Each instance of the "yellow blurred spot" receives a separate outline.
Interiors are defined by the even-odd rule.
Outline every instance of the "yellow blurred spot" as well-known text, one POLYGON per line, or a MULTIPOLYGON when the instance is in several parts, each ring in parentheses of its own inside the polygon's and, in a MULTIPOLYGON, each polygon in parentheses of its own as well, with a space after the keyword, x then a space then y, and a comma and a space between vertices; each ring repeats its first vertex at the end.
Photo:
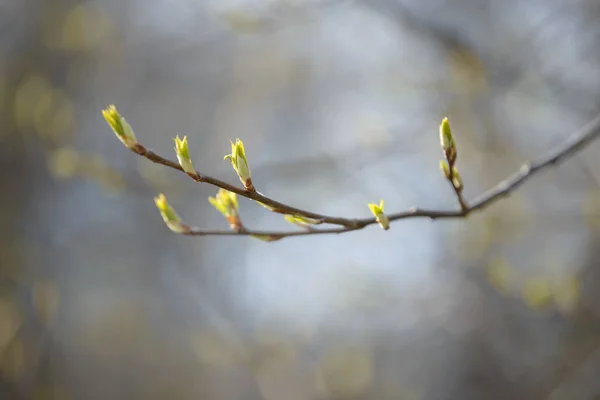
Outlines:
POLYGON ((486 90, 488 87, 487 73, 483 61, 479 58, 477 54, 465 48, 458 48, 449 54, 449 64, 453 86, 455 90, 462 92, 465 96, 471 96, 486 90))
POLYGON ((45 121, 45 130, 49 138, 56 142, 64 141, 71 138, 73 135, 73 129, 75 118, 73 104, 71 100, 63 91, 55 90, 53 93, 53 105, 51 113, 45 121))
POLYGON ((62 27, 61 36, 61 47, 71 50, 85 50, 95 46, 101 45, 103 41, 112 30, 112 24, 108 15, 101 10, 89 4, 80 3, 72 8, 66 16, 62 27))
MULTIPOLYGON (((110 306, 103 305, 92 312, 92 316, 84 316, 85 320, 81 324, 81 331, 80 336, 86 349, 103 362, 110 363, 116 365, 126 359, 142 359, 148 365, 158 362, 164 355, 163 348, 157 348, 154 343, 155 333, 151 328, 147 318, 149 314, 146 308, 134 299, 119 299, 112 302, 110 306)), ((102 298, 106 298, 108 294, 104 294, 102 298)))
POLYGON ((258 17, 250 14, 235 10, 230 10, 221 13, 220 16, 229 26, 233 30, 239 33, 257 33, 265 29, 265 23, 258 17))
POLYGON ((523 298, 528 306, 534 309, 540 309, 547 305, 552 298, 551 293, 550 286, 547 280, 540 278, 534 278, 526 281, 523 290, 523 298))
POLYGON ((105 175, 95 181, 99 185, 102 190, 103 194, 108 196, 117 195, 123 193, 126 187, 125 181, 121 175, 117 172, 105 175))
POLYGON ((14 116, 17 127, 22 128, 27 128, 34 127, 36 111, 39 106, 42 110, 51 100, 52 87, 46 79, 38 76, 31 76, 19 85, 15 93, 14 116))
POLYGON ((105 194, 111 195, 121 193, 125 190, 126 184, 125 179, 121 173, 110 165, 106 160, 94 154, 84 157, 79 164, 80 175, 85 178, 92 180, 101 187, 105 194))
POLYGON ((151 380, 147 380, 136 394, 140 399, 147 400, 162 400, 171 399, 176 400, 193 399, 194 389, 190 390, 188 386, 184 384, 181 376, 176 371, 171 371, 170 373, 153 375, 151 380))
POLYGON ((513 193, 502 201, 489 208, 487 213, 480 214, 485 218, 488 231, 502 244, 505 245, 512 243, 516 243, 523 239, 524 234, 527 233, 527 228, 531 226, 535 220, 535 208, 529 204, 527 198, 519 191, 513 193))
POLYGON ((574 310, 579 304, 581 291, 580 290, 580 284, 578 279, 574 277, 571 277, 562 282, 558 285, 554 291, 554 300, 557 306, 561 311, 566 312, 570 312, 574 310))
POLYGON ((264 400, 301 400, 316 399, 314 386, 312 385, 310 372, 305 369, 301 368, 296 365, 279 368, 263 369, 255 372, 254 376, 257 387, 264 400))
POLYGON ((494 258, 489 263, 486 270, 488 279, 491 284, 499 291, 504 292, 509 289, 510 281, 512 273, 512 268, 508 262, 503 258, 494 258))
MULTIPOLYGON (((19 244, 12 241, 0 241, 0 265, 2 266, 0 269, 0 278, 5 281, 20 282, 22 273, 24 268, 21 258, 23 249, 19 245, 19 244)), ((5 223, 2 219, 2 213, 0 213, 0 224, 5 223)), ((2 342, 0 337, 0 346, 2 342)))
POLYGON ((72 129, 74 121, 74 113, 71 101, 61 90, 47 90, 38 101, 34 111, 34 124, 35 128, 41 137, 57 142, 63 140, 72 134, 72 129))
POLYGON ((25 362, 25 350, 24 345, 21 339, 17 337, 12 340, 9 346, 4 349, 0 358, 0 371, 9 378, 15 379, 19 377, 23 369, 25 362))
POLYGON ((50 282, 37 282, 33 284, 32 294, 34 307, 40 318, 44 323, 48 324, 52 322, 58 311, 60 302, 60 293, 56 285, 50 282))
POLYGON ((34 104, 33 117, 33 124, 36 130, 42 138, 50 138, 51 134, 51 128, 47 122, 52 118, 53 96, 53 90, 49 87, 48 89, 40 93, 40 96, 34 104))
POLYGON ((255 339, 257 344, 254 350, 252 358, 250 361, 252 368, 266 370, 282 368, 291 364, 296 360, 296 351, 292 343, 272 335, 263 333, 257 335, 255 339))
POLYGON ((71 399, 64 392, 59 389, 55 387, 43 387, 39 388, 33 393, 32 400, 66 400, 71 399))
POLYGON ((102 158, 95 155, 82 155, 72 148, 68 147, 63 147, 49 153, 48 158, 48 167, 52 175, 60 179, 72 178, 76 176, 91 180, 97 184, 108 194, 120 193, 125 189, 126 185, 125 179, 121 173, 115 169, 102 158))
POLYGON ((316 385, 317 389, 324 395, 334 398, 351 398, 358 397, 365 394, 372 385, 373 377, 373 367, 372 356, 367 350, 356 348, 350 348, 346 349, 339 349, 328 352, 322 358, 317 368, 316 385))
POLYGON ((75 149, 68 147, 64 147, 49 153, 48 160, 48 167, 52 175, 57 178, 62 179, 73 177, 77 172, 80 158, 79 154, 75 149))
POLYGON ((34 128, 42 138, 52 140, 56 142, 64 139, 73 133, 72 129, 74 122, 74 114, 72 102, 65 93, 60 90, 54 89, 46 79, 38 76, 31 76, 22 83, 17 89, 15 94, 14 115, 16 125, 20 128, 34 128))
MULTIPOLYGON (((7 80, 4 75, 3 71, 0 70, 0 110, 4 110, 6 106, 6 100, 7 84, 7 80)), ((6 134, 7 134, 6 129, 2 129, 1 131, 0 129, 0 138, 6 134)))
POLYGON ((589 191, 585 197, 583 202, 582 209, 582 216, 585 222, 590 229, 596 230, 600 230, 600 190, 596 189, 589 191))
POLYGON ((253 373, 260 391, 264 399, 276 399, 281 398, 301 400, 307 398, 306 393, 306 382, 300 382, 298 374, 300 371, 296 369, 296 350, 291 342, 268 333, 263 332, 256 335, 255 338, 256 343, 251 352, 250 357, 247 362, 248 367, 253 373))
POLYGON ((0 299, 0 354, 4 351, 6 347, 14 337, 21 324, 21 319, 19 314, 12 303, 4 299, 0 299))
POLYGON ((222 334, 217 331, 208 331, 191 334, 190 343, 193 350, 200 361, 214 367, 227 369, 243 361, 247 355, 245 350, 238 344, 224 338, 222 334))
POLYGON ((160 165, 153 163, 149 162, 142 158, 138 158, 137 165, 138 171, 142 179, 150 186, 158 191, 160 190, 164 190, 165 186, 172 186, 173 180, 167 174, 167 169, 160 165))

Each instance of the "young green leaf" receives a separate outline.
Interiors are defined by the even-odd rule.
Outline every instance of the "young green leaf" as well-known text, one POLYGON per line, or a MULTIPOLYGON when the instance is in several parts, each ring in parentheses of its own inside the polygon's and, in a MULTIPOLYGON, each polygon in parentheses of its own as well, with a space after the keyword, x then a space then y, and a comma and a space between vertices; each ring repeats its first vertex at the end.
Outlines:
POLYGON ((170 206, 164 194, 160 193, 157 197, 154 198, 155 203, 165 223, 173 232, 180 233, 184 233, 189 232, 190 228, 185 224, 181 220, 181 219, 174 209, 170 206))
POLYGON ((256 191, 252 183, 250 171, 247 160, 244 147, 243 142, 238 138, 235 143, 231 142, 231 154, 225 156, 224 159, 230 160, 234 169, 237 173, 246 190, 251 191, 256 191))
POLYGON ((371 211, 379 224, 384 230, 388 230, 390 227, 390 222, 388 218, 384 213, 384 200, 380 200, 380 204, 378 205, 373 203, 369 203, 368 206, 371 211))
POLYGON ((189 154, 189 150, 188 145, 187 136, 185 136, 181 140, 178 135, 175 139, 175 148, 176 155, 180 165, 184 171, 189 174, 195 175, 196 173, 194 168, 189 154))
POLYGON ((236 194, 221 188, 217 193, 216 197, 209 197, 207 201, 212 205, 226 218, 232 229, 237 230, 241 229, 242 225, 239 215, 239 206, 236 194))
POLYGON ((284 218, 287 222, 305 229, 312 229, 311 225, 315 225, 320 223, 320 221, 315 219, 312 219, 304 217, 292 215, 285 215, 284 218))
POLYGON ((131 149, 137 144, 137 140, 133 131, 130 125, 126 121, 119 113, 114 105, 110 105, 110 106, 102 111, 103 116, 116 135, 123 144, 130 149, 131 149))

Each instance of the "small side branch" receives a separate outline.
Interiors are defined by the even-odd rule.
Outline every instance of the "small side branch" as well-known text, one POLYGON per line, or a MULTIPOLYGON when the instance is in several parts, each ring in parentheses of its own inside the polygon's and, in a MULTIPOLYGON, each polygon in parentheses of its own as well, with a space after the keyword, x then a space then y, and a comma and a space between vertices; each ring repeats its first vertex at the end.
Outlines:
MULTIPOLYGON (((348 226, 352 224, 345 218, 333 217, 304 210, 287 205, 270 198, 256 191, 249 191, 244 188, 241 188, 202 173, 196 170, 194 174, 186 173, 195 181, 201 183, 207 183, 213 186, 224 189, 246 198, 256 201, 272 208, 272 211, 283 214, 299 215, 308 218, 317 220, 321 223, 325 223, 344 226, 348 226)), ((137 143, 132 151, 141 156, 151 161, 185 173, 183 169, 178 163, 163 157, 137 143)))

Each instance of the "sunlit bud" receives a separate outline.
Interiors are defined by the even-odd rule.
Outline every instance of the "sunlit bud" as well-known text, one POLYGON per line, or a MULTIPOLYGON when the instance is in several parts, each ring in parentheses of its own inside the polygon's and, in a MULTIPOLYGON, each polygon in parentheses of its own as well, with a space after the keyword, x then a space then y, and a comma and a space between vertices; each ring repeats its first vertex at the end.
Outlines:
POLYGON ((153 199, 165 223, 173 232, 180 233, 184 233, 189 232, 190 228, 185 224, 181 220, 181 219, 175 211, 169 204, 164 194, 161 194, 153 199))
POLYGON ((178 135, 175 139, 175 148, 176 155, 180 165, 184 171, 189 174, 195 175, 196 173, 191 160, 189 153, 187 137, 185 136, 181 140, 178 135))
POLYGON ((581 300, 581 287, 579 280, 575 277, 571 277, 559 283, 553 291, 554 293, 554 300, 557 307, 560 311, 569 313, 577 310, 581 300))
POLYGON ((440 138, 441 145, 444 150, 446 150, 454 146, 454 144, 450 126, 447 116, 442 121, 439 128, 440 138))
POLYGON ((450 177, 450 172, 448 164, 446 160, 440 160, 440 168, 446 178, 449 179, 450 177))
POLYGON ((267 235, 250 235, 253 237, 266 242, 271 242, 279 240, 283 238, 284 237, 279 236, 267 235))
POLYGON ((368 204, 368 206, 371 211, 375 217, 380 226, 385 230, 388 230, 390 226, 390 222, 388 218, 384 213, 384 202, 385 201, 381 200, 379 205, 371 203, 368 204))
POLYGON ((237 173, 246 190, 251 191, 256 191, 252 183, 250 171, 247 160, 243 144, 243 142, 238 138, 235 143, 231 142, 232 153, 224 157, 224 159, 229 159, 231 162, 234 169, 237 173))
POLYGON ((236 194, 227 190, 221 188, 216 195, 216 197, 209 197, 208 199, 209 203, 215 207, 227 220, 231 228, 235 230, 240 230, 242 226, 239 216, 239 206, 236 194))
POLYGON ((131 149, 137 144, 137 140, 131 127, 126 121, 118 112, 114 105, 110 105, 108 108, 103 110, 102 113, 105 119, 116 135, 122 142, 125 146, 131 149))
POLYGON ((462 179, 458 170, 455 166, 452 172, 452 183, 456 190, 461 191, 463 187, 463 184, 462 179))
POLYGON ((453 165, 456 159, 457 153, 450 126, 449 122, 447 117, 445 117, 439 127, 440 141, 443 150, 449 164, 453 165))
POLYGON ((314 219, 304 217, 300 216, 290 215, 285 215, 284 218, 286 221, 290 223, 298 226, 305 229, 311 229, 311 225, 315 225, 320 223, 321 221, 314 219))

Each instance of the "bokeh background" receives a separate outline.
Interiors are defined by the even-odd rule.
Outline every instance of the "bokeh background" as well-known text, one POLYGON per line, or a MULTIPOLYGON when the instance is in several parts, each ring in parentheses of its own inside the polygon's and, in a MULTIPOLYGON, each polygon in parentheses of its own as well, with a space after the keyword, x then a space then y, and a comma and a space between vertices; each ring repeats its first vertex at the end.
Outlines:
MULTIPOLYGON (((593 144, 567 162, 535 178, 510 197, 462 221, 409 220, 395 223, 387 233, 375 226, 339 236, 301 237, 269 243, 246 237, 187 238, 173 234, 163 225, 152 198, 163 191, 188 224, 209 228, 227 228, 225 221, 206 201, 217 190, 127 152, 102 119, 101 109, 114 102, 145 145, 173 159, 173 136, 187 134, 196 168, 237 185, 237 178, 223 155, 229 153, 229 139, 243 138, 258 190, 294 206, 338 216, 369 217, 368 203, 385 199, 387 212, 414 206, 456 208, 456 200, 439 171, 440 150, 437 128, 442 117, 449 116, 457 142, 466 196, 470 199, 558 143, 600 111, 600 3, 595 0, 466 0, 421 2, 408 0, 152 0, 1 0, 0 5, 0 393, 1 399, 251 399, 284 400, 339 399, 441 400, 498 399, 600 399, 600 247, 600 143, 593 144)), ((283 218, 241 198, 242 218, 248 227, 286 229, 283 218)))

